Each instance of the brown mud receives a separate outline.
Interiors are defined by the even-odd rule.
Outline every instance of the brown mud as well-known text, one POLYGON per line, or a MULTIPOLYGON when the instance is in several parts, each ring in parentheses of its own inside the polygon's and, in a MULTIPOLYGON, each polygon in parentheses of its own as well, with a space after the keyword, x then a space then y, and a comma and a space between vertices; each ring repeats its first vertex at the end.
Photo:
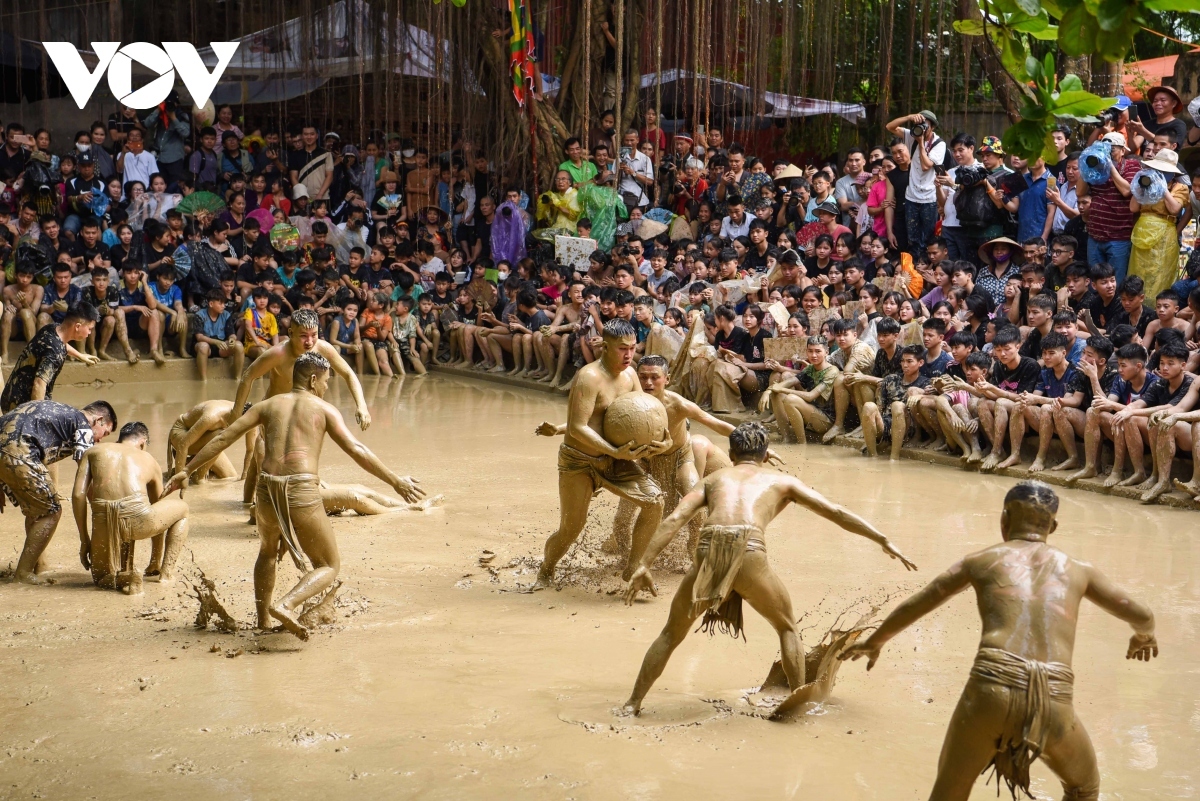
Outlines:
MULTIPOLYGON (((0 799, 12 798, 430 798, 666 799, 730 798, 924 799, 934 776, 943 734, 973 659, 980 630, 972 596, 964 593, 893 641, 869 675, 860 662, 843 664, 831 694, 782 724, 763 719, 778 688, 755 692, 778 654, 778 640, 766 622, 746 610, 746 641, 691 635, 679 648, 636 719, 612 714, 627 696, 647 647, 664 623, 679 575, 658 570, 659 598, 622 605, 619 556, 605 552, 616 501, 598 497, 585 534, 560 568, 560 588, 531 594, 514 591, 533 581, 545 539, 558 525, 556 441, 531 435, 538 422, 566 418, 562 397, 433 374, 419 381, 363 380, 374 423, 360 437, 390 465, 445 501, 425 511, 331 520, 341 549, 343 586, 312 612, 324 621, 306 644, 287 634, 255 632, 251 573, 258 548, 236 481, 210 481, 188 490, 192 529, 175 586, 146 580, 142 596, 96 590, 78 560, 78 540, 68 510, 46 555, 54 586, 0 586, 0 799), (239 631, 198 630, 193 559, 239 631)), ((1200 636, 1200 540, 1195 513, 1066 489, 1053 543, 1096 565, 1156 611, 1161 658, 1147 665, 1124 660, 1128 629, 1085 604, 1076 649, 1076 707, 1097 748, 1105 799, 1200 798, 1200 636)), ((1015 479, 961 473, 913 462, 868 461, 845 449, 783 445, 784 469, 871 520, 922 568, 908 576, 874 546, 798 509, 786 511, 766 533, 770 560, 792 595, 810 649, 830 627, 839 629, 881 600, 914 590, 965 553, 997 541, 1001 499, 1015 479)), ((233 396, 232 381, 58 388, 57 399, 80 404, 102 396, 114 403, 122 422, 140 418, 152 430, 151 450, 162 462, 171 421, 202 399, 233 396)), ((327 481, 383 487, 328 445, 321 476, 327 481)), ((0 519, 0 570, 15 562, 23 540, 21 516, 11 506, 0 519)), ((1050 772, 1038 765, 1032 787, 1042 800, 1061 794, 1050 772)), ((345 387, 333 386, 328 398, 353 419, 345 387)), ((59 469, 59 493, 68 494, 74 470, 68 462, 59 469)), ((291 586, 296 570, 284 561, 277 587, 291 586)), ((135 564, 144 568, 150 546, 139 542, 135 564)), ((980 778, 972 799, 995 798, 980 778)))

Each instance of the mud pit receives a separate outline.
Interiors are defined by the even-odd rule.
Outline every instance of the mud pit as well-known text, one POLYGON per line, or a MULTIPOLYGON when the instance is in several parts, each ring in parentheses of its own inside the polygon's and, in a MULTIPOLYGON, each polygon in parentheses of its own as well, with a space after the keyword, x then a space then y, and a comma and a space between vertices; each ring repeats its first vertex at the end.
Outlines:
MULTIPOLYGON (((750 695, 777 657, 777 639, 766 623, 747 610, 746 642, 692 635, 677 651, 637 719, 615 718, 610 711, 627 697, 644 652, 663 624, 678 575, 659 573, 660 598, 623 607, 612 558, 602 552, 616 503, 601 495, 583 542, 559 567, 570 578, 562 590, 526 595, 510 591, 533 579, 544 539, 557 525, 556 441, 531 435, 539 421, 565 419, 563 399, 434 375, 405 385, 364 379, 374 423, 362 439, 389 463, 447 497, 441 509, 335 520, 343 566, 333 622, 304 644, 287 635, 194 629, 199 603, 185 581, 167 589, 148 581, 140 598, 94 589, 77 558, 78 540, 68 507, 48 554, 58 584, 37 589, 0 582, 0 798, 398 798, 731 798, 924 799, 931 784, 944 731, 975 652, 979 627, 971 596, 962 595, 891 643, 871 675, 859 663, 843 665, 831 702, 788 723, 768 723, 750 695)), ((1155 610, 1162 656, 1148 665, 1123 660, 1128 629, 1086 604, 1076 651, 1076 707, 1097 748, 1106 799, 1200 797, 1200 682, 1197 678, 1200 545, 1196 514, 1068 490, 1062 492, 1058 545, 1097 564, 1155 610)), ((793 508, 767 534, 770 556, 805 620, 809 648, 843 608, 916 588, 959 556, 997 539, 1000 501, 1013 481, 913 463, 867 462, 847 449, 784 445, 785 468, 877 523, 923 570, 907 575, 873 545, 793 508), (939 510, 953 496, 964 503, 939 510)), ((236 484, 209 483, 188 490, 193 532, 179 564, 190 576, 192 556, 238 623, 253 621, 251 570, 258 547, 236 484)), ((202 398, 232 397, 233 383, 213 380, 206 387, 193 383, 59 389, 58 398, 74 404, 105 396, 124 420, 145 420, 161 463, 171 421, 202 398)), ((22 541, 21 516, 10 507, 0 519, 0 567, 15 561, 22 541)), ((329 444, 322 478, 360 484, 364 474, 329 444)), ((1040 799, 1060 797, 1049 771, 1037 765, 1033 785, 1040 799)), ((329 396, 351 418, 348 395, 339 384, 329 396)), ((73 466, 60 468, 59 493, 69 493, 73 466)), ((278 587, 287 588, 296 570, 284 561, 278 587)), ((972 798, 996 798, 980 780, 972 798)), ((142 543, 136 561, 143 568, 150 548, 142 543)))

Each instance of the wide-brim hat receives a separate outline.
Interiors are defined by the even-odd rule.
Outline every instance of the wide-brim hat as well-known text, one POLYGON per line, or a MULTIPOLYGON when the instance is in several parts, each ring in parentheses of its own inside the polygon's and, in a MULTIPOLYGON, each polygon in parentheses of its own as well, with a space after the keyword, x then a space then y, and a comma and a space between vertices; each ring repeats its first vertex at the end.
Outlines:
POLYGON ((444 223, 448 218, 446 211, 438 206, 428 205, 419 209, 419 214, 422 219, 426 216, 428 211, 433 210, 438 212, 439 222, 444 223))
POLYGON ((380 185, 389 182, 394 182, 399 183, 399 176, 395 171, 386 169, 381 171, 379 178, 380 185))
POLYGON ((998 237, 987 242, 980 246, 978 250, 979 259, 989 264, 993 262, 992 255, 993 248, 997 244, 1006 244, 1010 246, 1013 252, 1012 257, 1012 263, 1017 264, 1023 263, 1024 259, 1024 254, 1022 246, 1018 242, 1006 237, 998 237))
POLYGON ((778 183, 790 180, 794 178, 805 178, 803 170, 792 164, 787 164, 774 179, 774 183, 778 183))
POLYGON ((665 224, 652 219, 643 218, 641 222, 636 228, 636 237, 643 240, 653 239, 668 231, 668 226, 665 224))
POLYGON ((1142 162, 1142 167, 1170 173, 1183 174, 1183 170, 1178 167, 1179 156, 1176 152, 1167 148, 1164 148, 1156 154, 1154 158, 1142 162))
POLYGON ((1182 112, 1185 106, 1180 96, 1174 88, 1160 85, 1152 87, 1145 92, 1145 97, 1148 103, 1153 100, 1155 94, 1162 92, 1168 93, 1174 99, 1175 103, 1172 113, 1177 114, 1182 112))

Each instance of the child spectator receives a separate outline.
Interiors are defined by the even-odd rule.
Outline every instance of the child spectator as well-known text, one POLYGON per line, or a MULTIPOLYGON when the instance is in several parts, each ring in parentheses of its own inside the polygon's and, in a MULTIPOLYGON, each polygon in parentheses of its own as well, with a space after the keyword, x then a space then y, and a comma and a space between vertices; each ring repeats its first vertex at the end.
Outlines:
MULTIPOLYGON (((1171 463, 1156 459, 1149 477, 1137 469, 1145 442, 1149 442, 1152 454, 1161 457, 1167 446, 1162 442, 1163 452, 1159 451, 1159 437, 1177 438, 1179 432, 1174 429, 1165 432, 1150 424, 1151 416, 1160 411, 1187 412, 1196 407, 1198 386, 1194 386, 1194 376, 1183 371, 1190 354, 1183 342, 1170 341, 1159 348, 1159 381, 1143 391, 1141 397, 1113 415, 1112 426, 1125 434, 1127 451, 1133 460, 1135 471, 1132 477, 1121 482, 1121 486, 1136 486, 1144 492, 1143 501, 1153 500, 1169 488, 1171 463)), ((1170 451, 1173 459, 1174 447, 1170 451)))
POLYGON ((1075 369, 1067 359, 1068 343, 1066 337, 1056 331, 1042 339, 1042 361, 1044 365, 1033 391, 1022 393, 1020 401, 1014 410, 1010 424, 1011 453, 1009 463, 1001 463, 1000 468, 1020 464, 1020 451, 1027 424, 1039 433, 1039 441, 1037 454, 1029 472, 1041 472, 1045 467, 1045 461, 1054 435, 1053 412, 1059 406, 1075 376, 1075 369))
MULTIPOLYGON (((396 315, 390 334, 392 342, 391 351, 398 376, 405 375, 405 358, 418 377, 422 377, 428 373, 420 358, 417 344, 419 327, 419 320, 412 314, 413 302, 408 298, 401 298, 396 305, 396 315)), ((428 244, 426 241, 418 244, 428 244)))
POLYGON ((359 323, 357 319, 359 308, 359 302, 355 299, 350 299, 342 306, 340 315, 336 316, 330 324, 328 339, 343 357, 353 355, 357 373, 362 374, 363 370, 363 347, 359 332, 359 323))
POLYGON ((230 358, 231 377, 235 379, 240 377, 244 365, 245 353, 244 345, 238 341, 236 317, 225 309, 225 297, 220 289, 212 289, 207 297, 205 309, 195 315, 196 330, 194 337, 194 349, 197 367, 202 382, 207 380, 208 361, 210 357, 230 358))
POLYGON ((865 403, 862 412, 863 433, 867 451, 872 456, 877 455, 878 441, 890 438, 890 458, 898 461, 905 436, 912 422, 910 410, 917 399, 924 397, 925 391, 931 384, 922 371, 925 348, 914 345, 904 347, 901 351, 901 373, 889 375, 880 382, 876 399, 865 403))
MULTIPOLYGON (((392 317, 385 312, 389 301, 388 296, 379 292, 368 293, 366 310, 361 313, 360 334, 367 354, 366 363, 374 374, 391 377, 393 373, 389 357, 390 352, 395 349, 392 331, 392 317)), ((409 301, 408 309, 413 308, 410 299, 402 298, 400 302, 409 301)), ((410 321, 415 329, 415 320, 410 321)), ((404 367, 401 362, 401 375, 404 367)))
POLYGON ((798 375, 785 378, 771 389, 771 406, 787 438, 788 433, 801 443, 806 442, 805 429, 810 429, 818 436, 825 434, 833 424, 833 384, 840 370, 828 361, 828 344, 822 336, 810 336, 807 342, 806 353, 808 364, 798 375))
POLYGON ((189 332, 187 315, 183 305, 182 291, 175 284, 176 277, 174 265, 161 265, 154 274, 155 281, 149 284, 149 290, 155 302, 155 312, 159 315, 163 332, 174 334, 177 338, 180 358, 190 358, 186 346, 189 332))
MULTIPOLYGON (((990 472, 996 469, 1004 459, 1005 444, 1008 439, 1009 418, 1017 413, 1016 408, 1023 394, 1035 389, 1040 373, 1040 367, 1036 361, 1019 353, 1020 331, 1014 326, 1006 326, 996 332, 992 345, 995 361, 988 381, 979 386, 981 397, 977 407, 981 425, 985 434, 991 443, 991 452, 981 465, 981 471, 990 472)), ((1013 461, 1019 459, 1019 451, 1013 461)))
POLYGON ((278 326, 275 317, 268 309, 270 294, 263 286, 257 286, 251 293, 252 306, 244 311, 243 318, 245 349, 245 355, 251 359, 256 358, 278 342, 278 326))
POLYGON ((429 364, 431 360, 436 359, 441 339, 438 314, 435 310, 431 293, 425 293, 418 299, 417 328, 419 356, 423 364, 429 364))
POLYGON ((1107 364, 1114 350, 1111 340, 1096 334, 1087 340, 1083 356, 1076 366, 1076 372, 1064 395, 1052 410, 1053 424, 1068 456, 1065 460, 1050 469, 1055 471, 1072 470, 1079 467, 1077 437, 1086 439, 1087 415, 1095 398, 1104 399, 1117 379, 1117 372, 1107 364))

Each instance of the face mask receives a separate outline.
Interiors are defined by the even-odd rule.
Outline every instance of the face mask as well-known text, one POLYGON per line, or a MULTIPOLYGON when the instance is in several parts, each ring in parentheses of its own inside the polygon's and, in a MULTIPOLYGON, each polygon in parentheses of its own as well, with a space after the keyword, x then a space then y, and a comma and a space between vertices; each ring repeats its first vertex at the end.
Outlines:
POLYGON ((994 257, 997 262, 1004 263, 1010 260, 1012 254, 1006 253, 1004 254, 994 255, 994 257))
POLYGON ((87 143, 78 143, 77 148, 78 152, 83 153, 87 153, 90 149, 91 145, 87 143))
POLYGON ((405 158, 411 158, 415 156, 416 150, 412 149, 401 150, 401 155, 405 158))
POLYGON ((508 276, 508 272, 504 271, 500 271, 498 274, 499 282, 502 285, 508 276))

